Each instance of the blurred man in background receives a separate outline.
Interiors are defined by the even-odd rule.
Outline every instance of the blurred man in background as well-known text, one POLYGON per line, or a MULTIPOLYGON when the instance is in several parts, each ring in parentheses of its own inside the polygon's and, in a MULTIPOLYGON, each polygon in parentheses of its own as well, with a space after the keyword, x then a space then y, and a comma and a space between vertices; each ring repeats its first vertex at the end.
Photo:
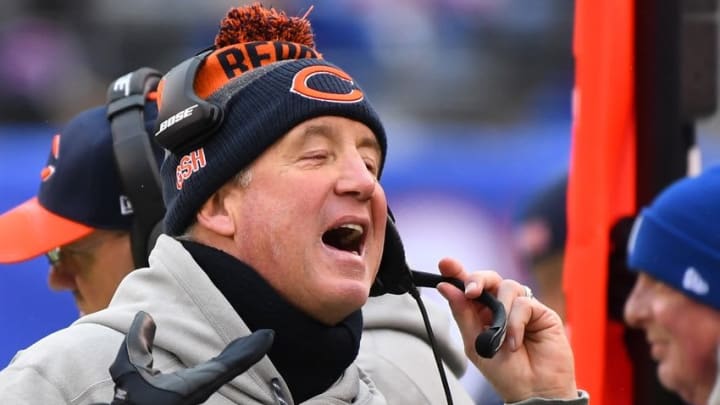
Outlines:
MULTIPOLYGON (((39 191, 36 196, 0 215, 0 263, 15 263, 46 255, 50 264, 48 284, 52 290, 72 292, 81 316, 106 308, 121 279, 136 267, 132 257, 130 233, 134 217, 133 207, 123 187, 115 157, 111 130, 106 107, 97 107, 79 113, 58 133, 52 137, 47 165, 41 170, 39 191)), ((154 100, 147 100, 144 117, 146 130, 152 134, 157 113, 154 100)), ((162 158, 162 149, 156 146, 155 157, 157 167, 162 158)))
POLYGON ((562 286, 562 275, 566 235, 566 204, 567 174, 550 181, 531 197, 526 207, 521 211, 517 221, 516 230, 516 246, 521 258, 526 264, 534 285, 537 297, 554 310, 564 319, 565 315, 565 301, 562 286))
POLYGON ((677 181, 661 192, 650 205, 643 210, 635 221, 628 244, 628 267, 637 274, 637 279, 630 295, 625 304, 625 319, 630 326, 642 329, 651 348, 651 356, 658 363, 657 374, 662 385, 680 395, 684 401, 696 405, 707 405, 718 369, 716 354, 720 337, 720 295, 717 291, 720 286, 720 233, 717 228, 720 223, 720 166, 715 166, 695 177, 687 177, 677 181))

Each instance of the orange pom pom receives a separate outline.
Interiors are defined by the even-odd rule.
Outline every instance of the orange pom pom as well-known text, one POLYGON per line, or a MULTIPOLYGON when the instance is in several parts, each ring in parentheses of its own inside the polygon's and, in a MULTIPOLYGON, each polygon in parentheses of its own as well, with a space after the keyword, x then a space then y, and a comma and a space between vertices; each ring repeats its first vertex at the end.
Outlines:
POLYGON ((220 28, 215 39, 215 47, 218 49, 232 44, 256 41, 286 41, 301 44, 313 48, 315 47, 313 32, 306 13, 303 17, 288 17, 283 11, 279 11, 274 8, 267 8, 258 3, 247 6, 237 7, 230 10, 220 23, 220 28))

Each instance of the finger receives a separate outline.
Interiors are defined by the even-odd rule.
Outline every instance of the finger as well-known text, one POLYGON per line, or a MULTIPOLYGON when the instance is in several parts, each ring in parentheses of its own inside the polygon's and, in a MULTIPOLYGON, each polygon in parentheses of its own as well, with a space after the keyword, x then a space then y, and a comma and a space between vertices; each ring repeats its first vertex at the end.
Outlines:
POLYGON ((526 291, 523 285, 514 280, 508 279, 500 281, 497 291, 496 295, 498 299, 504 306, 507 312, 509 314, 514 300, 518 297, 524 296, 526 291))
POLYGON ((452 277, 445 274, 453 274, 456 276, 465 276, 464 284, 465 288, 464 293, 455 286, 449 283, 440 283, 437 288, 449 302, 452 308, 458 311, 457 315, 466 320, 470 315, 466 316, 463 315, 466 311, 471 313, 473 319, 478 322, 483 326, 492 321, 493 314, 490 309, 480 302, 475 300, 487 289, 490 293, 494 294, 502 279, 498 273, 493 271, 478 271, 471 273, 466 273, 460 263, 452 259, 443 259, 438 266, 446 277, 452 277))
POLYGON ((495 295, 499 287, 503 280, 501 276, 497 272, 489 270, 471 272, 465 282, 465 294, 468 299, 474 299, 480 296, 483 291, 487 291, 495 295))
POLYGON ((437 287, 438 291, 448 300, 452 313, 459 327, 464 343, 466 354, 472 358, 477 356, 475 349, 475 339, 493 319, 493 315, 490 309, 480 302, 473 300, 480 296, 486 285, 497 286, 502 278, 494 271, 483 271, 467 274, 460 263, 452 259, 445 259, 438 264, 442 274, 448 277, 467 277, 465 284, 466 288, 464 293, 455 286, 449 283, 440 283, 437 287))
POLYGON ((457 279, 463 281, 467 278, 467 274, 464 269, 464 266, 458 261, 454 259, 450 258, 444 258, 440 260, 438 265, 441 275, 457 279))
MULTIPOLYGON (((462 330, 465 325, 470 326, 477 326, 478 322, 479 312, 475 302, 466 298, 464 292, 453 285, 449 283, 444 282, 437 285, 437 289, 443 297, 447 299, 453 316, 462 330)), ((472 328, 476 330, 480 328, 472 328)))
POLYGON ((466 272, 463 265, 457 260, 450 258, 445 258, 440 261, 438 265, 441 275, 448 277, 457 279, 461 281, 466 285, 465 289, 466 297, 471 299, 476 298, 486 289, 491 292, 494 292, 502 279, 498 273, 490 270, 478 271, 470 273, 466 272))
POLYGON ((507 320, 507 331, 506 340, 512 352, 516 351, 522 346, 527 326, 531 320, 533 315, 533 304, 532 299, 524 296, 519 296, 514 299, 507 320))
POLYGON ((476 312, 472 304, 472 302, 466 299, 462 291, 459 290, 454 286, 448 283, 440 283, 438 286, 438 290, 441 294, 441 295, 447 299, 452 313, 461 326, 467 322, 472 322, 476 316, 476 312))
MULTIPOLYGON (((508 315, 507 332, 506 339, 508 344, 512 351, 514 351, 519 347, 522 342, 525 324, 520 325, 520 329, 516 323, 515 327, 516 329, 514 333, 511 333, 511 326, 510 321, 514 311, 516 311, 515 304, 516 301, 521 298, 526 298, 526 288, 521 284, 514 280, 506 279, 501 282, 497 291, 497 298, 504 306, 508 315)), ((521 314, 515 315, 519 322, 526 318, 522 317, 526 314, 521 314)))
POLYGON ((474 352, 474 344, 475 338, 482 330, 483 323, 479 320, 477 311, 474 307, 473 302, 465 298, 464 293, 453 285, 449 283, 444 282, 437 285, 437 289, 443 297, 447 298, 451 311, 452 315, 458 326, 463 343, 465 353, 472 359, 474 352))

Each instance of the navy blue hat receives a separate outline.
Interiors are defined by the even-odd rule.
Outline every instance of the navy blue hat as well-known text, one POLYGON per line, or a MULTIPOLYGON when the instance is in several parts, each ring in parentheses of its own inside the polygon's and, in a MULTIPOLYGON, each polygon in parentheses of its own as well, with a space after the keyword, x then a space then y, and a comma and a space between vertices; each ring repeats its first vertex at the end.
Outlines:
POLYGON ((540 260, 558 252, 562 252, 565 247, 567 230, 566 207, 568 177, 565 173, 560 178, 554 179, 543 187, 531 197, 527 205, 520 211, 518 216, 515 220, 516 224, 516 245, 522 255, 527 258, 534 261, 540 260))
POLYGON ((628 266, 631 270, 644 272, 678 290, 691 298, 720 310, 720 225, 720 167, 714 167, 695 177, 684 178, 674 183, 663 191, 650 206, 644 209, 635 221, 628 245, 628 266))
MULTIPOLYGON (((46 166, 42 169, 40 187, 37 196, 0 215, 0 263, 12 263, 27 260, 45 253, 50 250, 82 238, 97 229, 114 230, 129 230, 132 224, 132 207, 124 194, 115 161, 111 131, 105 107, 97 107, 82 112, 69 121, 63 130, 52 138, 50 152, 46 166)), ((147 102, 144 116, 146 131, 152 131, 158 108, 154 102, 147 102)))

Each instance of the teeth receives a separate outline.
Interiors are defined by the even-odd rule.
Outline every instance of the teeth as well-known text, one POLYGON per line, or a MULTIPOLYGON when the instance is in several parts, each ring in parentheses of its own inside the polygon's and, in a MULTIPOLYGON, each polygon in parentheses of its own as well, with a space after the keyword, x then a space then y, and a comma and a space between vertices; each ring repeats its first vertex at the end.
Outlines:
POLYGON ((323 235, 323 242, 336 248, 359 256, 361 254, 360 249, 364 232, 364 228, 362 225, 355 223, 348 223, 337 226, 323 235))
POLYGON ((363 229, 361 225, 355 224, 344 224, 337 228, 345 228, 353 230, 358 232, 362 234, 363 233, 363 229))

